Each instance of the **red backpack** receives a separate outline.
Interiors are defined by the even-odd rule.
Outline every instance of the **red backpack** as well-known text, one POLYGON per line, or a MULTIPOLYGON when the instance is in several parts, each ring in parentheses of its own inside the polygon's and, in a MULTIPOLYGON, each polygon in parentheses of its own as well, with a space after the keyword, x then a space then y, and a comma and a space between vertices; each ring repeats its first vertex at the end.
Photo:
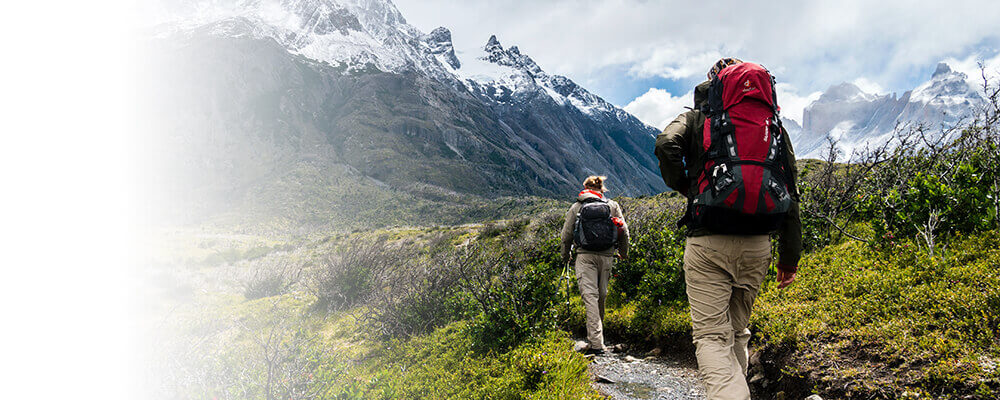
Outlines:
POLYGON ((783 137, 774 87, 774 78, 764 67, 753 63, 741 63, 723 68, 713 80, 709 89, 706 117, 703 133, 703 170, 698 174, 696 192, 691 201, 691 217, 696 225, 704 227, 713 233, 730 234, 764 234, 777 229, 790 208, 795 186, 794 177, 789 175, 788 157, 783 137))

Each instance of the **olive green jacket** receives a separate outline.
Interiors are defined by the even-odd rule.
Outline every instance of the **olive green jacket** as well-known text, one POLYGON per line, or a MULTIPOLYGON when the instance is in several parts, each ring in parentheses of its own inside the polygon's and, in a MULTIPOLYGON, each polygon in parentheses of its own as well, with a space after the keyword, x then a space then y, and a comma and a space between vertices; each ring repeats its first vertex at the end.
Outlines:
MULTIPOLYGON (((703 168, 702 158, 703 150, 702 145, 705 116, 700 110, 706 101, 710 82, 706 81, 696 86, 694 96, 696 108, 681 114, 658 135, 655 146, 655 154, 658 158, 662 178, 667 186, 687 197, 693 195, 691 188, 696 186, 697 176, 703 168)), ((802 248, 801 225, 799 205, 797 200, 793 200, 791 207, 786 218, 778 230, 779 268, 785 271, 794 272, 797 268, 802 248)), ((797 176, 794 154, 787 132, 782 127, 782 137, 787 149, 792 176, 797 176)), ((688 236, 702 236, 712 234, 704 228, 694 227, 688 231, 688 236)))

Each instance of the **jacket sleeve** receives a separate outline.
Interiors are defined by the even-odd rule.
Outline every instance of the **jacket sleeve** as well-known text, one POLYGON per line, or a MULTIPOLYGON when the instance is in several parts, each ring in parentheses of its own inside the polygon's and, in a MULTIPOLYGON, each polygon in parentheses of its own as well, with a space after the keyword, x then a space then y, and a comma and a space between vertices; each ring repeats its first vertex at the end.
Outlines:
POLYGON ((654 152, 659 161, 660 170, 663 181, 667 186, 687 197, 690 184, 688 179, 684 161, 684 155, 689 146, 692 135, 692 124, 696 119, 698 111, 690 110, 681 114, 664 129, 656 139, 654 152))
POLYGON ((565 221, 561 233, 561 254, 563 262, 567 262, 571 256, 570 252, 573 241, 573 234, 576 217, 575 203, 566 213, 565 221))
MULTIPOLYGON (((798 263, 800 259, 802 250, 802 231, 800 215, 800 208, 797 195, 795 195, 788 213, 778 232, 778 251, 779 255, 778 266, 779 269, 786 272, 796 272, 798 268, 798 263)), ((797 167, 793 148, 786 131, 782 128, 782 135, 785 143, 788 157, 788 166, 790 169, 790 176, 797 177, 798 175, 797 167)), ((798 188, 790 188, 797 194, 798 188)))
POLYGON ((629 246, 630 234, 627 221, 625 219, 623 213, 619 204, 616 201, 611 215, 620 219, 623 223, 622 230, 622 237, 620 237, 617 246, 618 252, 621 258, 627 258, 629 250, 629 246))

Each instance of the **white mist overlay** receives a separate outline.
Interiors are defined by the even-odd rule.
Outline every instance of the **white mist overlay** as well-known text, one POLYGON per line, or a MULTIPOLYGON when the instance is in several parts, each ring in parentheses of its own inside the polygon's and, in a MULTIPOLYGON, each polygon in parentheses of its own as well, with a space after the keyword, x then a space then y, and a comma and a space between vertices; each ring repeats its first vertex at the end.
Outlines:
POLYGON ((1 202, 4 211, 5 251, 2 302, 4 308, 5 364, 9 369, 4 391, 7 398, 100 399, 125 399, 135 383, 135 350, 128 313, 131 280, 128 266, 132 248, 129 221, 130 200, 128 151, 133 132, 126 132, 128 80, 128 1, 84 2, 50 2, 19 2, 4 9, 3 44, 9 61, 4 63, 5 141, 1 161, 5 186, 1 202))

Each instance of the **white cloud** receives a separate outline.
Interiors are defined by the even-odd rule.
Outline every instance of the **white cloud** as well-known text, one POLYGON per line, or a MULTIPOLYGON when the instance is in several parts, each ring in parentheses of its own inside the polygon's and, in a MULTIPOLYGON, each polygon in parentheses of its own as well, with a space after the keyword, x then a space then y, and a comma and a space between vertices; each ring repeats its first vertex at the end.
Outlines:
POLYGON ((799 95, 797 90, 793 85, 786 83, 778 83, 775 88, 777 92, 777 96, 778 102, 781 107, 781 113, 785 118, 789 118, 803 125, 803 109, 820 97, 821 91, 815 91, 804 96, 799 95))
POLYGON ((948 58, 943 61, 949 65, 952 69, 966 74, 970 83, 978 87, 982 85, 982 73, 985 72, 987 77, 993 81, 1000 79, 1000 53, 988 59, 979 54, 975 54, 962 59, 948 58), (980 69, 980 63, 984 67, 984 71, 980 69))
MULTIPOLYGON (((657 128, 662 129, 688 107, 693 106, 693 93, 689 92, 680 96, 675 96, 666 90, 657 88, 650 88, 647 92, 628 103, 623 109, 634 115, 647 124, 657 128)), ((820 97, 821 91, 816 91, 801 96, 798 90, 792 85, 785 83, 778 83, 776 87, 778 100, 781 107, 783 116, 802 124, 804 108, 820 97)))
POLYGON ((504 45, 517 45, 547 70, 583 82, 606 68, 619 68, 629 72, 632 79, 659 77, 688 80, 685 85, 700 81, 716 56, 733 56, 763 64, 775 72, 779 79, 809 92, 863 76, 889 90, 901 91, 912 88, 913 82, 926 79, 921 73, 930 65, 948 57, 963 57, 985 46, 1000 46, 1000 30, 995 29, 1000 3, 992 0, 914 1, 909 0, 813 2, 781 0, 742 9, 740 13, 709 13, 703 4, 633 0, 604 1, 600 0, 505 1, 395 0, 405 17, 425 32, 442 25, 452 29, 457 47, 466 48, 482 46, 490 34, 496 34, 504 45))
POLYGON ((874 94, 879 94, 879 95, 888 93, 889 92, 877 83, 871 80, 864 77, 859 77, 851 82, 863 91, 867 93, 874 94))
POLYGON ((697 76, 701 74, 706 74, 710 66, 723 57, 718 51, 709 51, 699 54, 693 54, 687 50, 666 47, 666 48, 652 50, 648 58, 635 64, 629 69, 629 73, 638 77, 645 77, 658 76, 670 79, 682 79, 697 76))
POLYGON ((646 93, 638 97, 625 106, 623 109, 632 114, 645 123, 658 129, 662 129, 688 107, 693 106, 693 94, 690 92, 681 96, 674 96, 666 90, 655 88, 650 88, 646 93))

